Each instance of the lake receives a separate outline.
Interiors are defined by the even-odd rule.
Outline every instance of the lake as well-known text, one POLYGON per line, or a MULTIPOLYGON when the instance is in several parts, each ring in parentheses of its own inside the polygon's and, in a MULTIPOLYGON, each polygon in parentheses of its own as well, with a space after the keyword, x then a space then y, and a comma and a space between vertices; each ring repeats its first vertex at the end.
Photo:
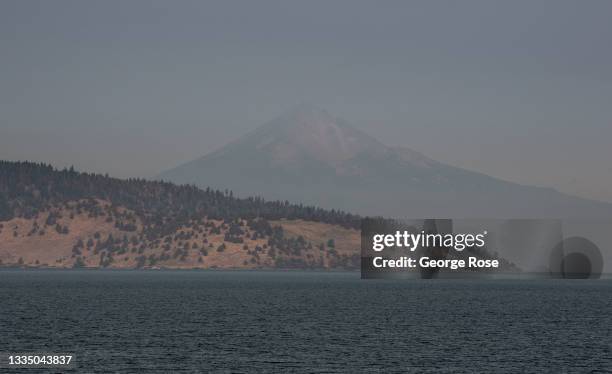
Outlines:
MULTIPOLYGON (((561 373, 612 372, 612 280, 361 280, 358 273, 329 272, 205 271, 6 270, 0 272, 0 342, 3 352, 75 352, 78 372, 213 372, 405 372, 409 373, 540 372, 561 373)), ((13 372, 37 372, 33 369, 18 369, 13 372)))

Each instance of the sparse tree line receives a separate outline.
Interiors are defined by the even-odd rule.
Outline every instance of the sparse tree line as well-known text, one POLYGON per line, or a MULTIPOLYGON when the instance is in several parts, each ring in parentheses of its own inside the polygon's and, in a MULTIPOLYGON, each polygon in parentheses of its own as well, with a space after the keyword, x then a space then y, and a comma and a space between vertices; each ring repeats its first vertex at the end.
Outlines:
MULTIPOLYGON (((299 219, 340 225, 347 228, 359 228, 360 220, 359 216, 338 211, 277 201, 266 201, 261 198, 253 197, 241 199, 233 197, 232 191, 225 191, 202 189, 192 185, 176 185, 171 183, 138 179, 123 180, 97 174, 76 172, 73 168, 58 170, 49 165, 27 162, 16 162, 0 161, 0 220, 4 221, 16 216, 31 218, 39 211, 48 209, 57 204, 84 199, 104 199, 135 212, 145 225, 145 232, 154 235, 159 231, 172 231, 189 220, 207 217, 218 220, 241 218, 245 219, 264 218, 269 220, 288 219, 299 219)), ((82 206, 81 209, 87 209, 96 215, 95 206, 82 206)))

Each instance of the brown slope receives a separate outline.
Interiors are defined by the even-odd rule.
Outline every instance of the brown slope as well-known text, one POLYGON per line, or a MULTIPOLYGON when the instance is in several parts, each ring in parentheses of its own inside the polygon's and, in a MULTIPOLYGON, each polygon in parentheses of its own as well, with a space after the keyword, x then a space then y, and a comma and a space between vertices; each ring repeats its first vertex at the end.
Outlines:
POLYGON ((272 226, 284 228, 284 240, 303 243, 301 250, 296 252, 295 248, 283 249, 283 244, 270 245, 270 235, 253 238, 254 232, 246 226, 246 221, 241 222, 244 232, 229 240, 225 237, 229 227, 222 221, 205 219, 191 222, 156 240, 148 240, 138 232, 142 229, 141 222, 134 213, 124 208, 113 206, 108 201, 98 200, 102 213, 98 216, 78 210, 76 202, 70 203, 41 212, 32 219, 16 218, 1 223, 0 234, 0 260, 3 266, 49 267, 68 268, 78 265, 93 268, 171 268, 184 269, 199 268, 242 269, 265 268, 357 268, 359 259, 359 235, 357 230, 350 230, 334 225, 314 222, 285 220, 271 222, 272 226), (105 248, 104 243, 109 241, 109 236, 114 238, 112 248, 105 248), (46 225, 50 214, 56 217, 51 224, 46 225), (327 244, 331 238, 335 244, 331 249, 327 244))

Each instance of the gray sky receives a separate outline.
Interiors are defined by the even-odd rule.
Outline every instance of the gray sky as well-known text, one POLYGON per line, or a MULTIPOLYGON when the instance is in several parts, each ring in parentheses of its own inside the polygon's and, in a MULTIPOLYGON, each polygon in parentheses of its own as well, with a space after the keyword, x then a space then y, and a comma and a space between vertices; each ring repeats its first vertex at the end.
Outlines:
POLYGON ((580 196, 612 201, 612 21, 611 1, 281 1, 5 1, 0 2, 0 159, 44 161, 119 176, 149 176, 209 152, 301 102, 312 103, 350 121, 390 145, 406 145, 442 161, 520 183, 551 187, 580 196))

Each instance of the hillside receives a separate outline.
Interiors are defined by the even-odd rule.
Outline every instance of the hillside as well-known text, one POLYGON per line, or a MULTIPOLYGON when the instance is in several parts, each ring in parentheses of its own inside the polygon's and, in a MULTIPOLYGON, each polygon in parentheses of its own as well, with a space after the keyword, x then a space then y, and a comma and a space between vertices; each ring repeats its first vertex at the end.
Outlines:
MULTIPOLYGON (((232 193, 199 188, 192 186, 134 179, 122 180, 94 174, 80 173, 73 170, 57 170, 47 165, 24 162, 0 162, 0 266, 13 267, 101 268, 252 269, 358 269, 360 265, 360 217, 343 212, 281 202, 269 202, 259 198, 236 199, 232 193)), ((492 254, 485 252, 470 254, 485 258, 492 258, 492 254)), ((510 269, 512 264, 503 262, 510 269)))
POLYGON ((237 199, 229 192, 134 179, 122 180, 70 170, 57 170, 47 165, 24 162, 0 162, 0 259, 2 266, 140 268, 287 268, 354 269, 359 267, 359 217, 342 212, 280 202, 268 202, 258 198, 237 199))

